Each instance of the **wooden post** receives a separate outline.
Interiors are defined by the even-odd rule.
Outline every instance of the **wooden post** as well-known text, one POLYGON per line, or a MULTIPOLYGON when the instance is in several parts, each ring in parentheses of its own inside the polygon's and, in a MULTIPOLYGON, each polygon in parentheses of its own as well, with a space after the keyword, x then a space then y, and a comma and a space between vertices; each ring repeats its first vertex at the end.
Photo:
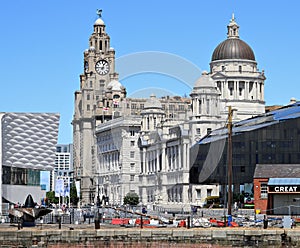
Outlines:
POLYGON ((231 215, 232 197, 232 119, 233 111, 231 106, 229 106, 228 113, 228 155, 227 153, 228 159, 228 173, 227 171, 228 177, 228 215, 231 215))

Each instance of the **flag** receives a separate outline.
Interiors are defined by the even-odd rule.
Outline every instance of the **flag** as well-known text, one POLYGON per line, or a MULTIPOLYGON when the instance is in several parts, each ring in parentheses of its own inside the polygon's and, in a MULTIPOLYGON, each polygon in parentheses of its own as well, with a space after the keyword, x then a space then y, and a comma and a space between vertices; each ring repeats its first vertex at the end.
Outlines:
POLYGON ((62 179, 56 179, 55 190, 55 197, 58 197, 63 195, 64 193, 64 180, 62 179))
POLYGON ((64 196, 63 194, 64 197, 68 196, 69 198, 70 194, 70 190, 69 185, 68 185, 64 187, 64 196))
POLYGON ((77 193, 77 197, 80 197, 80 181, 75 181, 75 184, 77 193))

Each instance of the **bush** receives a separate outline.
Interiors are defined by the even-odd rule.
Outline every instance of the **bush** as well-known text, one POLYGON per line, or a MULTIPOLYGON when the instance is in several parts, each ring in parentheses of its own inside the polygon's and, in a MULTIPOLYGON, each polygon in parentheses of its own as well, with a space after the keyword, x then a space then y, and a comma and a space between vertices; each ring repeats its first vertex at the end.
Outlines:
POLYGON ((123 201, 126 206, 127 204, 133 206, 133 205, 137 205, 139 202, 139 196, 135 193, 127 193, 126 196, 125 196, 123 201))

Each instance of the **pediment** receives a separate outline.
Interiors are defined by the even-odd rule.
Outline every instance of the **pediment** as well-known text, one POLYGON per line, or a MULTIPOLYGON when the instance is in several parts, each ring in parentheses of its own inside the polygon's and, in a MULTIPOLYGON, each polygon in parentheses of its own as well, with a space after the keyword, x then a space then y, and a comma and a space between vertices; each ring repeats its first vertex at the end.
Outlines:
POLYGON ((220 72, 218 72, 214 74, 210 77, 214 80, 218 80, 226 78, 226 75, 220 72))

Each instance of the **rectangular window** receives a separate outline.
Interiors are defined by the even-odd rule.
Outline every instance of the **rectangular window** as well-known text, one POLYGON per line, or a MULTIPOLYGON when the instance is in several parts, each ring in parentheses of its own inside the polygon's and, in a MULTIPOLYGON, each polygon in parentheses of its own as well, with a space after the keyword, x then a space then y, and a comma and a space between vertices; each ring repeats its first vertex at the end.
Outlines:
POLYGON ((99 81, 100 83, 100 88, 104 88, 105 84, 105 80, 101 80, 99 81))
POLYGON ((134 175, 130 175, 130 181, 134 181, 134 175))
POLYGON ((212 195, 212 189, 207 189, 207 197, 212 195))
POLYGON ((135 136, 135 130, 130 130, 130 136, 135 136))
POLYGON ((211 128, 207 128, 207 135, 209 135, 212 131, 212 129, 211 128))
POLYGON ((130 163, 130 171, 135 171, 135 163, 130 163))
POLYGON ((268 198, 268 188, 266 183, 262 183, 260 188, 261 194, 261 198, 266 199, 268 198))
POLYGON ((196 128, 196 134, 199 135, 201 134, 201 132, 200 128, 196 128))
POLYGON ((131 109, 137 109, 137 104, 136 103, 132 103, 131 105, 131 109))
POLYGON ((201 199, 201 189, 196 189, 196 197, 197 199, 201 199))
POLYGON ((184 111, 184 105, 179 105, 179 109, 180 111, 184 111))
POLYGON ((134 151, 130 151, 130 158, 134 158, 135 152, 134 151))

